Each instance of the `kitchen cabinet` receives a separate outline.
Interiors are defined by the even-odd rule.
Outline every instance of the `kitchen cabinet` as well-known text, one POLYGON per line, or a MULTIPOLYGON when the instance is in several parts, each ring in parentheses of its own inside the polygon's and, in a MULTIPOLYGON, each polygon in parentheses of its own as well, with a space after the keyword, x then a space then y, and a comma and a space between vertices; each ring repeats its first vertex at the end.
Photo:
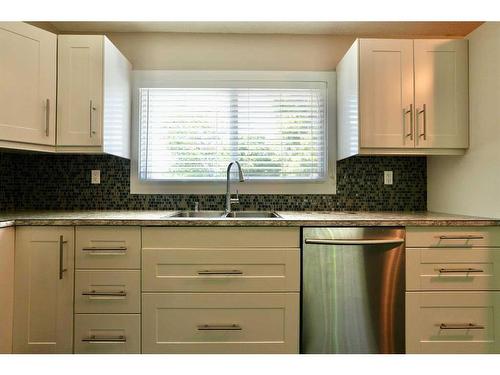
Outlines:
POLYGON ((468 51, 466 40, 455 40, 357 39, 337 66, 337 86, 338 160, 355 155, 454 155, 463 154, 468 146, 468 51))
POLYGON ((131 94, 130 83, 131 65, 116 47, 103 35, 58 35, 58 91, 57 122, 57 151, 66 152, 103 152, 128 158, 130 154, 130 110, 131 94))
POLYGON ((6 228, 0 228, 0 309, 0 354, 12 353, 12 336, 13 314, 14 290, 14 237, 15 233, 14 227, 10 227, 6 228))
POLYGON ((0 147, 42 150, 49 150, 55 145, 56 135, 56 70, 57 38, 55 34, 21 22, 0 22, 0 44, 1 48, 0 59, 0 120, 0 147))
POLYGON ((406 353, 500 353, 498 316, 500 312, 500 283, 497 269, 500 257, 500 227, 460 227, 446 228, 408 227, 406 239, 406 353))
POLYGON ((49 226, 45 227, 28 226, 16 228, 15 277, 15 291, 14 312, 13 353, 72 353, 73 343, 73 294, 74 272, 74 228, 63 226, 49 226))
POLYGON ((141 352, 141 265, 140 260, 141 238, 141 227, 113 226, 77 226, 75 230, 76 236, 75 309, 75 325, 74 352, 78 354, 92 353, 97 354, 137 354, 141 352))
POLYGON ((299 340, 300 282, 300 228, 246 227, 209 228, 205 227, 143 227, 142 232, 142 309, 142 353, 298 353, 299 340))

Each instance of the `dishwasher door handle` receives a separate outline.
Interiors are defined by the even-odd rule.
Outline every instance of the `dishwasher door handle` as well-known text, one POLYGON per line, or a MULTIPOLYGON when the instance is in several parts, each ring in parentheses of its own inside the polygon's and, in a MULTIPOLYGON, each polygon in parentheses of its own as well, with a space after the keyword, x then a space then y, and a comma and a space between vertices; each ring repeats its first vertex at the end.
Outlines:
POLYGON ((368 245, 391 244, 400 244, 404 243, 404 239, 368 239, 364 240, 362 239, 306 239, 305 242, 307 244, 332 245, 368 245))

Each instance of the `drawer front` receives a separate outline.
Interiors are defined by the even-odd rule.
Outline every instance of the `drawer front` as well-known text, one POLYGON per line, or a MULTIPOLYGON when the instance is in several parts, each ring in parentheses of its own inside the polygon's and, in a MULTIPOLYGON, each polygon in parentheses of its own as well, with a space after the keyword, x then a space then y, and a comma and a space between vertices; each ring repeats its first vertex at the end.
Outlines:
POLYGON ((140 270, 122 270, 118 271, 112 270, 77 270, 75 273, 75 313, 140 313, 140 270))
POLYGON ((263 247, 267 248, 271 247, 300 248, 300 228, 252 227, 223 227, 219 228, 209 227, 147 227, 142 229, 143 239, 143 248, 208 248, 263 247))
POLYGON ((143 334, 142 339, 143 353, 298 353, 299 311, 299 293, 272 293, 264 294, 248 293, 244 294, 230 293, 221 294, 211 293, 199 294, 193 293, 167 294, 143 294, 143 334))
POLYGON ((76 228, 76 268, 87 269, 140 269, 140 258, 141 236, 140 227, 90 226, 82 226, 76 228))
POLYGON ((500 247, 500 227, 436 227, 432 228, 422 227, 406 227, 406 246, 409 247, 500 247))
POLYGON ((221 292, 296 291, 300 291, 300 254, 299 249, 272 249, 143 249, 143 291, 209 292, 221 292))
POLYGON ((500 349, 498 339, 500 332, 498 318, 500 314, 500 292, 406 292, 406 353, 498 353, 500 349))
POLYGON ((406 290, 500 290, 500 248, 431 248, 425 249, 411 248, 406 251, 406 290))
POLYGON ((76 354, 140 354, 140 323, 141 319, 139 314, 75 314, 75 337, 74 350, 76 354))

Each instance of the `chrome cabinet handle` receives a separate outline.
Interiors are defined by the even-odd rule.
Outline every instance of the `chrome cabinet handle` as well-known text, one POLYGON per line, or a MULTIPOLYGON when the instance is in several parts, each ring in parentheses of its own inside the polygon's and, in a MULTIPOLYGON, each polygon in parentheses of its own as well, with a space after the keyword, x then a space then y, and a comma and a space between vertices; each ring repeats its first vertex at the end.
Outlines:
POLYGON ((480 273, 485 272, 481 269, 467 268, 441 268, 437 271, 439 271, 439 273, 480 273))
POLYGON ((90 118, 89 121, 89 125, 90 137, 92 137, 94 133, 95 135, 95 130, 93 130, 93 120, 92 122, 93 116, 93 112, 97 111, 96 110, 96 108, 93 104, 93 102, 94 101, 90 100, 89 113, 90 118))
POLYGON ((62 280, 63 278, 63 273, 67 271, 68 270, 63 268, 64 248, 64 244, 68 242, 66 241, 64 241, 62 234, 59 239, 59 279, 62 280))
POLYGON ((241 275, 244 273, 240 270, 200 270, 196 272, 199 275, 241 275))
POLYGON ((45 134, 48 138, 49 135, 50 119, 50 99, 47 98, 46 100, 45 107, 45 134))
POLYGON ((447 240, 445 239, 452 240, 465 240, 480 239, 484 239, 484 236, 478 235, 442 235, 438 237, 440 238, 438 239, 447 240))
POLYGON ((305 242, 307 244, 311 244, 334 245, 366 245, 389 244, 400 244, 404 243, 404 239, 382 239, 378 240, 376 239, 372 240, 346 239, 339 240, 321 239, 306 239, 305 242))
POLYGON ((479 325, 472 323, 451 324, 445 323, 441 323, 439 327, 440 329, 447 330, 469 329, 484 329, 485 327, 481 325, 479 325))
POLYGON ((242 327, 238 324, 216 324, 212 325, 208 324, 201 324, 203 325, 198 325, 197 329, 200 331, 229 331, 242 330, 242 327))
POLYGON ((406 118, 409 113, 410 115, 410 132, 405 134, 405 137, 410 137, 410 140, 413 140, 413 127, 414 129, 413 120, 413 104, 410 104, 409 110, 403 109, 403 124, 404 130, 406 133, 406 118))
POLYGON ((85 296, 110 296, 123 297, 127 296, 127 295, 126 291, 108 292, 101 292, 93 290, 89 292, 82 292, 82 295, 85 296))
POLYGON ((110 251, 121 251, 123 252, 127 250, 127 247, 123 247, 120 246, 116 247, 84 247, 83 246, 82 251, 97 251, 101 252, 110 251))
POLYGON ((125 343, 126 341, 126 337, 121 335, 119 336, 108 337, 91 335, 90 337, 82 339, 82 342, 89 343, 125 343))
POLYGON ((419 133, 419 137, 423 137, 424 140, 426 140, 426 104, 423 104, 423 106, 422 110, 417 110, 416 114, 417 116, 417 126, 418 124, 418 116, 421 114, 423 114, 423 131, 420 135, 419 133))

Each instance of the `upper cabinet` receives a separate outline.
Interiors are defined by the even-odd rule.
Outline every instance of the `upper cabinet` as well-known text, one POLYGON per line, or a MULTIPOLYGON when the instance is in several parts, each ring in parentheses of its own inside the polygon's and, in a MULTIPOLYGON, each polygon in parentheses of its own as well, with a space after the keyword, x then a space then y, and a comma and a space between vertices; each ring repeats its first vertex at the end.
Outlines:
POLYGON ((0 144, 7 147, 12 142, 20 142, 33 145, 25 147, 44 150, 44 146, 54 146, 56 139, 56 69, 57 39, 56 35, 30 25, 19 22, 0 22, 0 144))
POLYGON ((131 65, 115 46, 104 36, 86 35, 59 35, 58 40, 58 74, 57 141, 58 151, 78 152, 83 151, 98 151, 129 158, 130 145, 130 106, 131 96, 130 81, 131 65))
POLYGON ((467 40, 416 40, 394 39, 357 39, 337 67, 338 133, 338 159, 360 154, 369 155, 449 155, 463 154, 468 145, 468 77, 467 40))
POLYGON ((130 158, 131 90, 131 64, 111 42, 103 35, 57 35, 22 22, 0 22, 0 148, 69 153, 107 153, 130 158))

